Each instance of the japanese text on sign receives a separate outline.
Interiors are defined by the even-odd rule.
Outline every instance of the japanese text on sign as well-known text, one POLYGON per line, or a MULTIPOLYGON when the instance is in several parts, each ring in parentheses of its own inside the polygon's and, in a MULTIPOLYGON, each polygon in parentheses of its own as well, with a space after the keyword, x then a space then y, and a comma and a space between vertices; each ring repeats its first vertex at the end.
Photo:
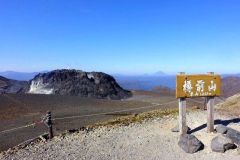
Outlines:
POLYGON ((177 75, 176 82, 176 97, 179 98, 202 97, 205 96, 219 96, 220 94, 220 76, 218 75, 177 75))

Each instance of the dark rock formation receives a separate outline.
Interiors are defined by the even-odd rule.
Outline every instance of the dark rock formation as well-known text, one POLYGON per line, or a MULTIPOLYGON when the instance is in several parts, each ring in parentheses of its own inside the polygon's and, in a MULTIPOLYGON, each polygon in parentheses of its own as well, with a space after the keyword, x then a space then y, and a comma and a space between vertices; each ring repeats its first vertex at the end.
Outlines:
POLYGON ((223 135, 220 135, 216 136, 216 137, 212 139, 211 143, 211 147, 212 151, 216 152, 220 152, 224 153, 227 150, 231 149, 235 149, 236 147, 236 146, 231 139, 223 135))
POLYGON ((235 144, 240 145, 240 132, 231 128, 228 128, 226 135, 226 137, 230 138, 235 144))
POLYGON ((194 135, 186 134, 182 135, 181 134, 178 144, 186 153, 194 153, 198 151, 203 149, 204 147, 203 143, 197 139, 194 135))
POLYGON ((79 96, 83 97, 96 98, 121 99, 131 97, 131 92, 123 89, 118 85, 113 77, 104 73, 100 72, 85 72, 78 70, 63 70, 55 70, 47 73, 43 73, 39 74, 33 78, 30 82, 29 90, 28 93, 39 94, 47 94, 68 95, 79 96))
POLYGON ((0 76, 0 94, 3 93, 23 93, 27 90, 28 86, 28 82, 26 81, 20 81, 8 79, 4 77, 0 76))

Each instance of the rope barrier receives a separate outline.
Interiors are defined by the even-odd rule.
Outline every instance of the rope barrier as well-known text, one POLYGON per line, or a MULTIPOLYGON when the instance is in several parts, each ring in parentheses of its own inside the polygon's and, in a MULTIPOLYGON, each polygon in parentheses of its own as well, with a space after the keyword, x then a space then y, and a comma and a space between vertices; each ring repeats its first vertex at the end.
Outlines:
MULTIPOLYGON (((136 108, 122 110, 110 112, 99 113, 93 114, 84 115, 74 116, 65 117, 55 118, 51 120, 57 120, 68 119, 77 118, 88 117, 101 115, 112 114, 122 112, 132 111, 142 109, 150 108, 154 107, 159 106, 170 104, 176 102, 176 100, 172 101, 166 103, 158 104, 157 103, 153 105, 149 106, 147 106, 136 108)), ((44 123, 44 119, 47 117, 42 117, 42 120, 34 123, 18 127, 9 129, 8 130, 0 131, 0 134, 3 134, 9 132, 13 132, 13 131, 25 128, 37 126, 35 125, 39 124, 44 123)))
POLYGON ((68 119, 77 118, 88 117, 102 115, 111 114, 123 112, 132 111, 142 109, 150 108, 158 106, 170 104, 174 102, 178 102, 175 100, 174 101, 170 101, 170 102, 159 104, 155 104, 150 106, 146 106, 137 108, 129 109, 122 110, 109 112, 100 113, 85 115, 74 116, 64 117, 56 118, 52 119, 53 121, 56 120, 68 119))
POLYGON ((35 123, 33 123, 31 124, 22 126, 10 129, 2 131, 0 133, 1 134, 13 131, 21 129, 26 128, 33 126, 35 126, 35 123))
POLYGON ((41 119, 43 120, 39 121, 35 121, 34 123, 22 126, 10 129, 2 131, 0 131, 0 135, 1 134, 14 131, 17 130, 30 127, 33 127, 40 124, 44 123, 46 126, 46 122, 45 122, 47 118, 46 114, 45 116, 42 116, 41 119))
POLYGON ((195 102, 201 104, 205 103, 204 102, 192 99, 188 99, 193 102, 195 102))

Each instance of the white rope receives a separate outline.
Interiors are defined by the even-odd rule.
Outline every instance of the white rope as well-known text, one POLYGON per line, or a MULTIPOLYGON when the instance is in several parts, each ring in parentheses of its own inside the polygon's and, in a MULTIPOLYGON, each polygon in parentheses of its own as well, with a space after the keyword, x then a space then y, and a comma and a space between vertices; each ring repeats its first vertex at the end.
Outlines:
POLYGON ((173 100, 175 101, 171 101, 166 103, 159 104, 155 104, 150 106, 146 106, 137 108, 129 109, 121 110, 109 112, 100 113, 85 115, 71 116, 67 117, 55 118, 51 120, 57 120, 68 119, 77 118, 88 117, 101 115, 112 114, 122 112, 132 111, 142 109, 150 108, 158 106, 170 104, 174 102, 176 102, 176 100, 173 100))
POLYGON ((15 131, 16 130, 25 128, 30 127, 35 125, 35 123, 33 123, 31 124, 22 126, 10 129, 2 131, 0 133, 1 134, 8 132, 15 131))
POLYGON ((193 102, 195 102, 201 104, 205 103, 204 102, 192 99, 188 99, 193 102))
MULTIPOLYGON (((175 101, 171 101, 166 103, 158 104, 156 104, 149 106, 142 107, 130 109, 121 110, 117 111, 110 112, 100 113, 86 115, 72 116, 67 117, 55 118, 51 120, 55 120, 70 119, 75 118, 88 117, 101 115, 112 114, 121 112, 132 111, 142 109, 150 108, 158 106, 170 104, 174 102, 176 102, 176 100, 173 100, 175 101)), ((33 126, 37 125, 35 124, 37 123, 33 123, 31 124, 30 124, 14 128, 2 131, 0 131, 0 134, 4 134, 5 133, 10 132, 21 129, 26 128, 33 126)))

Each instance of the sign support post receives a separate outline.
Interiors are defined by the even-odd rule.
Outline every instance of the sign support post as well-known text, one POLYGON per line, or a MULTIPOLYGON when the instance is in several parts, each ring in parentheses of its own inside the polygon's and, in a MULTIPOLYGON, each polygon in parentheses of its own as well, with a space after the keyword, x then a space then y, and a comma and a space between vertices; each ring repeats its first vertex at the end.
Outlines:
MULTIPOLYGON (((187 129, 186 124, 186 99, 184 98, 179 98, 179 130, 180 134, 186 134, 187 132, 186 127, 187 129)), ((186 74, 183 72, 181 72, 178 74, 182 75, 186 74)))
POLYGON ((176 98, 178 98, 179 102, 179 128, 180 134, 186 134, 187 132, 186 117, 186 98, 201 97, 206 97, 207 111, 207 132, 214 132, 214 99, 216 96, 220 96, 221 86, 221 79, 220 75, 215 75, 214 72, 208 72, 208 74, 203 74, 187 75, 186 76, 184 72, 180 72, 176 77, 176 98))
MULTIPOLYGON (((207 132, 214 132, 214 97, 207 97, 207 132)), ((208 74, 214 76, 214 72, 208 72, 208 74)))
POLYGON ((207 132, 214 132, 214 97, 207 97, 207 132))
POLYGON ((185 134, 187 133, 186 120, 186 99, 184 98, 179 98, 179 130, 180 134, 185 134))

